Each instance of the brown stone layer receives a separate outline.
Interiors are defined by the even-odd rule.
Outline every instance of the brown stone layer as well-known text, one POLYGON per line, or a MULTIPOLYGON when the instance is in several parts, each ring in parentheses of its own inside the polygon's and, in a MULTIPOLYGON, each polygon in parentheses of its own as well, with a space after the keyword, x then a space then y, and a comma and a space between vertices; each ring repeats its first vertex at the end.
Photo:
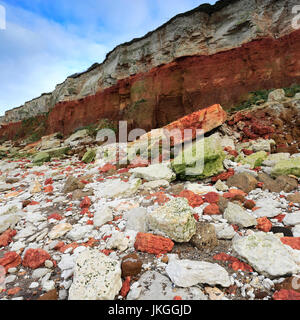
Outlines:
MULTIPOLYGON (((112 120, 127 120, 129 124, 129 129, 138 128, 148 130, 161 127, 197 110, 219 103, 226 109, 230 108, 246 98, 249 92, 258 90, 287 87, 295 83, 300 83, 300 29, 278 39, 263 38, 250 42, 238 48, 208 56, 204 55, 179 58, 171 63, 157 67, 146 73, 138 74, 120 81, 115 85, 96 94, 79 100, 58 103, 50 112, 46 122, 46 133, 60 132, 64 134, 70 134, 76 129, 96 122, 101 119, 106 118, 112 120)), ((14 123, 0 128, 0 137, 13 138, 22 124, 14 123)))

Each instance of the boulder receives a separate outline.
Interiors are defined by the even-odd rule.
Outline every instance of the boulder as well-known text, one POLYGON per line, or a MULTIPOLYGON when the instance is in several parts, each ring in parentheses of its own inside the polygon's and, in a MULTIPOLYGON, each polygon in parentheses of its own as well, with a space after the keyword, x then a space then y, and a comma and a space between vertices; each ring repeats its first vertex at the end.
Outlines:
POLYGON ((282 191, 288 193, 294 190, 298 187, 298 183, 297 179, 287 176, 280 176, 275 179, 274 179, 265 173, 259 173, 258 176, 258 180, 263 183, 262 189, 265 190, 269 190, 270 192, 274 192, 279 193, 282 191))
POLYGON ((256 226, 257 224, 256 219, 241 207, 237 204, 236 204, 229 202, 227 207, 224 213, 224 217, 229 223, 237 225, 243 228, 244 227, 256 226))
POLYGON ((139 208, 134 208, 124 214, 124 217, 127 221, 126 226, 126 230, 134 230, 138 232, 142 232, 144 233, 148 231, 147 220, 147 211, 146 209, 142 207, 137 207, 139 208))
POLYGON ((120 262, 112 259, 97 250, 87 249, 79 254, 75 262, 75 265, 73 282, 69 291, 69 300, 113 300, 120 290, 122 286, 120 262))
POLYGON ((161 235, 166 236, 177 242, 188 242, 196 232, 196 222, 193 215, 194 213, 193 208, 189 206, 188 201, 184 198, 175 198, 168 202, 163 206, 148 214, 148 221, 149 229, 154 231, 154 233, 161 235))
POLYGON ((100 227, 107 223, 108 222, 113 220, 113 213, 111 209, 109 207, 105 206, 103 207, 98 207, 97 206, 96 211, 94 214, 94 226, 96 227, 100 227))
POLYGON ((216 231, 214 225, 206 223, 197 223, 196 228, 196 234, 191 238, 190 243, 194 246, 201 250, 204 249, 210 248, 211 249, 217 246, 218 245, 218 241, 216 235, 216 231))
POLYGON ((212 286, 219 285, 225 287, 229 287, 231 283, 228 272, 224 268, 219 265, 203 261, 183 260, 179 260, 174 257, 171 258, 166 268, 166 272, 174 284, 179 287, 190 287, 199 284, 207 284, 212 286))
POLYGON ((271 233, 267 233, 259 231, 245 237, 237 237, 233 239, 233 249, 244 259, 258 272, 268 277, 279 277, 295 273, 299 271, 299 266, 298 266, 289 252, 281 242, 279 238, 271 233))
POLYGON ((138 283, 141 285, 137 287, 133 286, 132 290, 127 297, 127 300, 157 300, 170 301, 179 296, 184 300, 207 300, 206 295, 202 292, 200 288, 196 287, 182 288, 176 288, 175 293, 172 284, 172 283, 168 277, 163 275, 156 271, 146 271, 141 277, 138 283))
POLYGON ((283 175, 294 175, 298 177, 300 177, 300 158, 291 158, 291 159, 279 161, 272 169, 271 174, 271 176, 276 177, 283 175))
POLYGON ((169 239, 164 237, 158 236, 148 233, 138 233, 136 237, 136 238, 134 246, 136 250, 143 252, 145 252, 157 255, 166 253, 171 252, 174 246, 174 242, 173 241, 169 239))
POLYGON ((286 215, 283 220, 282 222, 286 225, 290 226, 294 226, 300 224, 300 211, 296 211, 298 212, 290 213, 286 214, 286 215))
POLYGON ((263 161, 267 158, 267 154, 265 151, 261 151, 252 154, 246 157, 241 159, 241 163, 250 165, 250 168, 253 169, 262 165, 263 161))
POLYGON ((236 187, 241 190, 242 190, 247 193, 257 188, 256 187, 258 182, 255 177, 250 174, 246 173, 240 173, 230 177, 229 178, 227 181, 227 185, 230 187, 236 187))
POLYGON ((128 171, 131 173, 137 178, 141 178, 149 181, 164 180, 170 182, 176 179, 176 175, 171 169, 169 164, 161 163, 163 164, 154 164, 147 167, 143 167, 131 169, 128 171))
POLYGON ((172 167, 179 179, 188 180, 197 180, 206 178, 214 176, 224 171, 223 162, 225 158, 225 154, 221 146, 219 134, 214 134, 208 138, 200 139, 189 146, 185 148, 175 157, 172 163, 172 167))
POLYGON ((50 153, 44 152, 40 152, 36 154, 33 159, 33 163, 38 165, 42 165, 45 162, 49 162, 51 158, 49 154, 50 153))
POLYGON ((84 155, 82 159, 82 162, 87 163, 87 164, 93 162, 95 160, 96 156, 96 151, 92 149, 91 149, 87 151, 84 155))
POLYGON ((274 103, 275 102, 280 102, 285 99, 285 91, 282 89, 278 89, 271 91, 268 96, 268 102, 274 103))

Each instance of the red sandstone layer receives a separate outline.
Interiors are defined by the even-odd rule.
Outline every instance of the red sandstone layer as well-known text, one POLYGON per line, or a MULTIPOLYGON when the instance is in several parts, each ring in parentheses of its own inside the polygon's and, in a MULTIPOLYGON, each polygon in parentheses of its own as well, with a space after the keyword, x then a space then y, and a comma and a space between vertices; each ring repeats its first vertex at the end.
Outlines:
MULTIPOLYGON (((139 127, 148 131, 154 128, 162 127, 173 121, 197 110, 219 103, 226 109, 236 104, 245 98, 250 91, 286 87, 300 82, 300 29, 290 34, 278 39, 264 38, 250 42, 238 48, 208 56, 202 55, 181 58, 169 64, 157 67, 148 72, 136 75, 120 81, 115 85, 96 94, 80 100, 58 103, 50 112, 46 121, 46 134, 60 132, 64 134, 70 134, 77 128, 94 123, 101 119, 106 118, 112 120, 128 120, 130 129, 139 127)), ((13 123, 0 128, 0 137, 13 138, 22 125, 21 123, 13 123)))

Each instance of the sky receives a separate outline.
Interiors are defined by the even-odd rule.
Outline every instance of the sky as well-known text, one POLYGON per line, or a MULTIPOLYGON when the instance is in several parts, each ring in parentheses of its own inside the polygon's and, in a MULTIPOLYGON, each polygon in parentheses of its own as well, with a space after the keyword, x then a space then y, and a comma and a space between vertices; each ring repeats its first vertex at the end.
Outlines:
POLYGON ((213 4, 217 1, 183 0, 0 0, 0 116, 4 115, 5 111, 22 105, 26 102, 44 93, 53 91, 56 85, 63 82, 67 77, 75 73, 84 71, 96 62, 102 63, 107 53, 120 44, 142 36, 158 27, 176 15, 194 8, 204 3, 213 4), (3 15, 5 11, 5 30, 1 26, 3 15))

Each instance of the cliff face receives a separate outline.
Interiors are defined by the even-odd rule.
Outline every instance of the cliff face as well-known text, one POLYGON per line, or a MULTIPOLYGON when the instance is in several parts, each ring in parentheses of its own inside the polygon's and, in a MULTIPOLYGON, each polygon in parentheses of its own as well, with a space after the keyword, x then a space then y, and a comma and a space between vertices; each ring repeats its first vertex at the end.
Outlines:
POLYGON ((128 120, 130 126, 143 128, 147 130, 165 125, 189 113, 216 103, 229 107, 240 101, 249 91, 287 86, 300 82, 300 31, 295 31, 292 27, 292 7, 298 4, 296 0, 241 0, 237 1, 221 1, 214 6, 205 5, 171 19, 169 22, 144 37, 119 46, 109 54, 103 64, 95 64, 86 72, 69 77, 52 92, 26 103, 22 107, 8 111, 1 121, 0 135, 10 137, 14 132, 13 128, 19 127, 18 121, 47 112, 46 127, 47 134, 58 131, 66 134, 70 133, 76 128, 93 123, 103 118, 115 120, 128 120))

